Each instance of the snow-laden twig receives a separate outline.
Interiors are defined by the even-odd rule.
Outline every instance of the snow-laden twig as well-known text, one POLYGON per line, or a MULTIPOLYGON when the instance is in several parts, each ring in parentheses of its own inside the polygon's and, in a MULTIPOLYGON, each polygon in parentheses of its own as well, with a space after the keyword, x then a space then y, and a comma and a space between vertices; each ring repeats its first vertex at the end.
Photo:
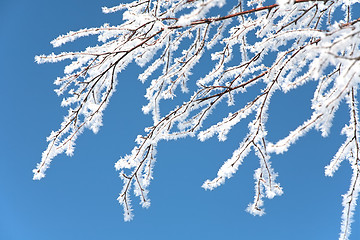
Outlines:
POLYGON ((344 197, 340 239, 348 239, 354 210, 359 190, 359 158, 357 92, 360 79, 360 17, 358 12, 352 11, 353 7, 359 7, 358 1, 307 0, 277 1, 258 0, 233 2, 222 0, 168 0, 139 0, 109 8, 103 7, 103 13, 123 12, 123 22, 115 27, 105 23, 102 27, 85 29, 63 35, 52 41, 54 47, 91 35, 97 35, 100 44, 81 51, 36 56, 36 61, 40 63, 70 60, 70 64, 65 67, 65 76, 56 80, 57 94, 64 96, 62 106, 70 108, 58 130, 52 132, 48 139, 49 144, 34 172, 34 179, 42 179, 50 163, 58 154, 65 152, 69 155, 73 153, 75 140, 86 127, 96 133, 102 124, 102 114, 122 77, 121 72, 128 64, 134 62, 146 70, 137 78, 148 85, 145 96, 148 102, 143 108, 144 114, 151 113, 154 124, 145 129, 145 133, 137 137, 135 146, 129 155, 120 158, 115 165, 124 184, 118 199, 124 208, 125 221, 132 220, 131 191, 138 196, 143 207, 149 207, 148 187, 152 178, 157 145, 160 140, 175 140, 180 138, 197 136, 201 142, 217 134, 220 141, 225 141, 230 130, 242 120, 251 118, 248 127, 248 132, 232 155, 220 168, 215 179, 204 181, 203 188, 211 190, 219 186, 234 175, 248 154, 253 151, 259 160, 259 168, 254 171, 255 191, 254 200, 246 210, 252 214, 263 215, 263 197, 270 198, 282 194, 282 189, 276 181, 277 174, 271 167, 270 154, 285 152, 301 137, 312 129, 319 130, 324 137, 328 135, 336 112, 341 102, 346 101, 350 108, 350 122, 341 132, 348 137, 325 170, 326 175, 332 176, 344 159, 348 159, 353 169, 353 174, 349 191, 344 197), (271 97, 276 91, 286 92, 295 90, 310 81, 317 82, 311 107, 311 117, 276 143, 268 142, 266 125, 271 97), (204 129, 203 124, 220 103, 225 101, 236 109, 221 120, 204 129), (207 52, 211 53, 212 65, 199 80, 191 78, 191 74, 207 52), (174 99, 180 95, 188 99, 165 114, 161 110, 161 100, 174 99), (240 106, 234 103, 238 96, 247 96, 247 103, 240 106), (248 90, 257 89, 257 95, 247 94, 248 90), (341 11, 343 15, 333 15, 341 11))

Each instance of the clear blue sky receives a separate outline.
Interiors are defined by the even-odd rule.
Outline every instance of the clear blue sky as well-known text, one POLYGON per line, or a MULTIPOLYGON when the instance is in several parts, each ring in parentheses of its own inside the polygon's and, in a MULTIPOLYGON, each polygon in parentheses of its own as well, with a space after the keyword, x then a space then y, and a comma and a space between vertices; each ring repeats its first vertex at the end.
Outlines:
MULTIPOLYGON (((116 160, 133 149, 135 136, 143 133, 143 129, 151 123, 151 117, 142 115, 141 106, 145 104, 144 98, 145 88, 137 79, 138 67, 130 66, 120 78, 118 89, 105 112, 104 125, 96 136, 88 130, 78 139, 74 157, 62 155, 56 158, 47 172, 46 178, 40 181, 32 181, 32 171, 46 146, 46 138, 52 129, 57 129, 66 111, 60 107, 61 100, 54 92, 53 80, 62 74, 64 63, 39 65, 34 63, 34 55, 54 52, 49 42, 60 34, 86 27, 99 26, 106 22, 117 24, 121 19, 121 14, 105 15, 101 13, 101 6, 113 6, 119 2, 115 0, 65 0, 59 1, 37 0, 0 0, 0 107, 0 240, 65 240, 164 239, 242 239, 282 239, 286 240, 321 239, 337 239, 340 229, 340 223, 342 194, 347 191, 350 179, 350 166, 345 162, 333 178, 324 177, 324 169, 344 139, 338 135, 347 118, 347 107, 343 104, 338 112, 330 137, 323 139, 318 132, 312 131, 304 137, 286 153, 272 158, 274 168, 279 174, 278 180, 284 188, 284 195, 265 202, 266 214, 262 217, 255 217, 245 212, 246 205, 253 200, 253 172, 258 166, 258 160, 252 153, 248 156, 236 175, 223 186, 211 192, 205 191, 200 187, 205 179, 214 177, 222 162, 228 158, 241 140, 246 130, 246 122, 236 127, 231 133, 228 141, 219 143, 215 138, 203 143, 190 139, 160 143, 154 173, 155 178, 150 187, 151 207, 147 210, 138 207, 138 199, 133 199, 135 218, 132 222, 124 222, 122 208, 116 200, 123 184, 113 166, 116 160)), ((310 83, 298 90, 285 95, 275 94, 270 110, 269 127, 269 139, 274 141, 284 136, 310 115, 309 108, 311 95, 315 85, 310 83)), ((82 48, 96 39, 91 38, 78 41, 56 51, 82 48)), ((357 208, 351 239, 360 239, 360 214, 357 208)))

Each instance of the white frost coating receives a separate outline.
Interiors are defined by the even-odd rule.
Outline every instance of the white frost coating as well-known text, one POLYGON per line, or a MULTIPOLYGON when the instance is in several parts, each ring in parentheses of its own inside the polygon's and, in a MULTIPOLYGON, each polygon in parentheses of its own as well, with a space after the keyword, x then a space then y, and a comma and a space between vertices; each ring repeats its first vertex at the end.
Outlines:
POLYGON ((106 14, 111 13, 112 13, 122 10, 126 8, 126 5, 124 4, 120 4, 120 5, 109 8, 105 6, 103 7, 102 8, 102 12, 106 14))
POLYGON ((277 5, 278 3, 281 9, 285 9, 291 7, 293 4, 294 6, 295 0, 277 0, 276 3, 277 1, 277 5))
POLYGON ((192 22, 205 18, 206 14, 210 11, 211 8, 216 7, 220 7, 220 8, 224 5, 226 1, 224 0, 207 0, 205 1, 193 1, 195 2, 195 6, 193 11, 189 14, 183 15, 178 19, 177 25, 182 26, 186 26, 191 24, 192 22))
POLYGON ((277 5, 264 0, 243 1, 207 0, 203 1, 181 0, 155 1, 135 1, 110 8, 103 7, 104 14, 122 11, 123 21, 117 27, 106 24, 97 28, 87 28, 62 35, 51 42, 55 48, 84 36, 97 35, 99 44, 77 52, 64 52, 35 56, 35 62, 42 63, 71 60, 64 70, 65 76, 55 79, 56 93, 64 97, 60 105, 69 109, 58 130, 52 131, 47 140, 49 144, 43 153, 41 161, 34 170, 34 180, 43 178, 52 161, 58 154, 65 153, 69 156, 73 154, 76 140, 85 128, 97 133, 102 125, 103 112, 116 88, 117 80, 122 81, 123 77, 120 73, 133 61, 145 70, 137 78, 147 86, 145 97, 148 102, 142 109, 144 113, 152 115, 153 124, 145 129, 145 133, 136 138, 136 145, 131 152, 118 160, 115 165, 124 184, 118 200, 124 208, 124 218, 127 222, 133 218, 131 195, 139 197, 141 206, 145 208, 150 206, 149 192, 148 188, 152 179, 157 145, 160 140, 174 140, 186 137, 196 137, 202 142, 216 135, 220 141, 225 141, 232 128, 244 119, 249 119, 248 132, 232 155, 220 168, 214 179, 204 181, 203 188, 211 190, 219 186, 234 175, 248 154, 253 151, 259 161, 259 168, 254 172, 255 188, 254 201, 248 205, 247 211, 255 215, 264 215, 264 197, 270 199, 283 193, 281 187, 276 181, 277 174, 271 166, 271 155, 285 152, 301 137, 312 129, 320 131, 323 137, 329 135, 333 119, 340 104, 346 102, 349 107, 350 121, 341 132, 347 138, 324 171, 327 176, 332 176, 344 160, 349 160, 353 171, 349 191, 344 196, 340 240, 348 239, 359 190, 359 139, 357 91, 360 80, 360 13, 352 7, 360 2, 356 0, 326 1, 278 0, 277 5), (311 81, 317 83, 311 103, 311 115, 284 138, 274 143, 268 142, 267 119, 272 117, 268 111, 273 93, 294 91, 311 81), (222 107, 225 102, 232 107, 231 113, 226 113, 220 122, 211 122, 207 117, 212 113, 219 114, 215 107, 222 107), (211 65, 197 80, 191 77, 197 66, 208 55, 206 64, 211 65), (181 95, 181 104, 167 105, 168 112, 162 111, 162 100, 172 100, 181 95), (221 9, 227 4, 232 4, 227 14, 221 9), (205 130, 203 126, 205 121, 210 122, 205 130), (343 12, 338 17, 335 12, 343 12))
POLYGON ((290 146, 296 142, 300 137, 304 136, 307 132, 313 128, 317 121, 320 121, 322 114, 313 114, 311 118, 310 119, 306 121, 295 130, 290 132, 290 134, 286 137, 280 140, 275 144, 271 143, 268 144, 268 151, 270 152, 274 152, 278 154, 286 152, 290 146))
MULTIPOLYGON (((207 190, 212 190, 217 187, 225 183, 225 180, 232 177, 234 173, 238 170, 238 168, 242 163, 244 158, 247 156, 251 149, 250 150, 251 145, 245 140, 244 142, 240 144, 240 146, 233 154, 233 156, 224 163, 219 170, 215 179, 211 180, 207 180, 203 183, 202 187, 207 190)), ((248 136, 247 139, 250 139, 250 136, 248 136)))

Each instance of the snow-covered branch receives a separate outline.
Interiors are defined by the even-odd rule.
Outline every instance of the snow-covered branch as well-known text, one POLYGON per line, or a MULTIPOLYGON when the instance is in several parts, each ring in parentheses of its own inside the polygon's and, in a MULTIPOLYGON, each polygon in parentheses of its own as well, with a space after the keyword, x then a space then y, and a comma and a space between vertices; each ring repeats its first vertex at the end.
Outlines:
POLYGON ((254 202, 250 204, 247 210, 254 215, 263 215, 263 197, 271 198, 284 192, 276 180, 277 174, 271 167, 270 155, 284 152, 301 137, 312 129, 319 130, 324 137, 328 135, 336 112, 341 102, 346 101, 350 108, 350 122, 341 132, 348 137, 324 172, 331 177, 344 159, 348 159, 354 169, 349 192, 344 197, 343 204, 344 208, 340 239, 349 239, 350 226, 359 190, 359 158, 357 92, 360 79, 360 25, 359 2, 355 0, 338 1, 326 0, 282 0, 274 1, 260 0, 232 2, 223 0, 139 0, 109 8, 103 7, 103 13, 123 12, 123 22, 117 26, 104 25, 96 28, 83 29, 60 36, 51 42, 54 48, 88 35, 97 35, 100 44, 81 51, 36 56, 36 61, 40 63, 72 60, 64 70, 65 76, 57 79, 54 83, 60 87, 56 91, 58 95, 64 95, 62 106, 70 108, 61 126, 48 137, 49 144, 34 172, 34 179, 42 179, 53 158, 64 151, 69 155, 73 153, 75 140, 86 127, 96 133, 102 125, 102 114, 116 88, 117 82, 122 80, 121 71, 133 62, 146 69, 138 76, 139 80, 148 85, 145 96, 149 103, 142 108, 144 114, 151 113, 154 124, 145 129, 145 133, 137 137, 135 146, 129 155, 120 158, 115 165, 124 184, 118 200, 123 205, 125 220, 132 220, 131 188, 143 207, 149 207, 148 187, 152 178, 157 145, 160 140, 174 140, 186 137, 197 137, 201 142, 217 134, 220 141, 225 141, 230 130, 243 119, 249 119, 248 132, 232 155, 220 168, 215 179, 204 181, 203 188, 211 190, 219 186, 234 175, 248 154, 253 151, 259 160, 259 168, 254 171, 255 189, 254 202), (294 90, 310 81, 317 82, 311 107, 312 113, 311 117, 275 144, 267 140, 268 131, 266 125, 271 97, 276 91, 286 92, 294 90), (226 117, 204 129, 203 124, 222 101, 238 108, 226 117), (213 66, 204 72, 199 80, 190 77, 197 65, 209 55, 210 52, 213 66), (161 112, 161 100, 174 99, 179 96, 187 98, 182 104, 165 113, 161 112), (240 96, 247 96, 248 102, 241 106, 234 101, 240 96), (255 89, 258 94, 254 96, 246 92, 255 89))

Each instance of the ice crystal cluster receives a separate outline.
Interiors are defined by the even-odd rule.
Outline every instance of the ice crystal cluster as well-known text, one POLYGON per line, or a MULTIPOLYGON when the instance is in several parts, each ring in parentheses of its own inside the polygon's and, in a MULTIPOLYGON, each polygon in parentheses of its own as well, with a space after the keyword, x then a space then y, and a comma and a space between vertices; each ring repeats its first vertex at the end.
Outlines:
POLYGON ((162 140, 171 140, 191 136, 203 141, 216 135, 220 141, 224 141, 232 127, 244 119, 250 119, 247 134, 229 159, 225 161, 214 178, 204 182, 203 188, 211 190, 223 184, 234 175, 246 156, 253 151, 259 160, 259 168, 255 170, 255 199, 246 210, 253 215, 263 215, 263 199, 281 195, 282 189, 276 179, 277 174, 271 166, 270 156, 287 151, 290 146, 311 129, 316 129, 324 136, 328 135, 335 114, 341 101, 349 106, 349 122, 341 131, 347 138, 324 171, 326 175, 333 176, 343 160, 349 161, 352 168, 352 176, 348 192, 343 195, 343 209, 340 239, 349 239, 350 227, 360 187, 360 154, 358 106, 357 96, 360 79, 360 9, 358 0, 325 0, 321 1, 301 0, 250 0, 231 1, 219 0, 138 0, 129 3, 102 9, 104 13, 120 13, 123 17, 122 24, 115 26, 105 24, 100 27, 83 29, 60 36, 51 42, 54 47, 91 35, 97 35, 99 44, 81 51, 37 56, 36 63, 43 63, 70 60, 70 64, 65 67, 65 75, 55 80, 57 87, 56 94, 64 96, 61 106, 68 108, 68 112, 58 130, 52 132, 47 139, 49 144, 34 172, 34 179, 41 179, 54 157, 63 152, 72 156, 77 138, 86 127, 96 133, 102 125, 102 114, 122 77, 121 71, 133 61, 146 70, 137 77, 148 86, 145 94, 148 104, 141 110, 152 115, 153 125, 145 129, 145 133, 137 137, 135 146, 131 152, 116 162, 115 167, 124 184, 118 199, 124 208, 125 221, 132 220, 131 194, 138 196, 143 207, 149 207, 148 187, 152 178, 157 144, 162 140), (268 141, 266 125, 271 97, 276 91, 289 92, 310 81, 317 83, 311 104, 311 117, 291 132, 283 139, 275 143, 268 141), (220 121, 208 127, 202 127, 204 122, 221 101, 226 103, 233 106, 235 97, 247 95, 247 89, 258 88, 258 94, 220 121), (204 73, 202 78, 194 79, 189 76, 194 68, 202 59, 205 53, 211 53, 213 67, 204 73), (182 104, 167 112, 160 112, 160 100, 177 98, 176 94, 189 97, 182 104), (194 81, 194 89, 187 86, 188 81, 194 81), (231 60, 235 57, 240 58, 238 62, 231 60))

